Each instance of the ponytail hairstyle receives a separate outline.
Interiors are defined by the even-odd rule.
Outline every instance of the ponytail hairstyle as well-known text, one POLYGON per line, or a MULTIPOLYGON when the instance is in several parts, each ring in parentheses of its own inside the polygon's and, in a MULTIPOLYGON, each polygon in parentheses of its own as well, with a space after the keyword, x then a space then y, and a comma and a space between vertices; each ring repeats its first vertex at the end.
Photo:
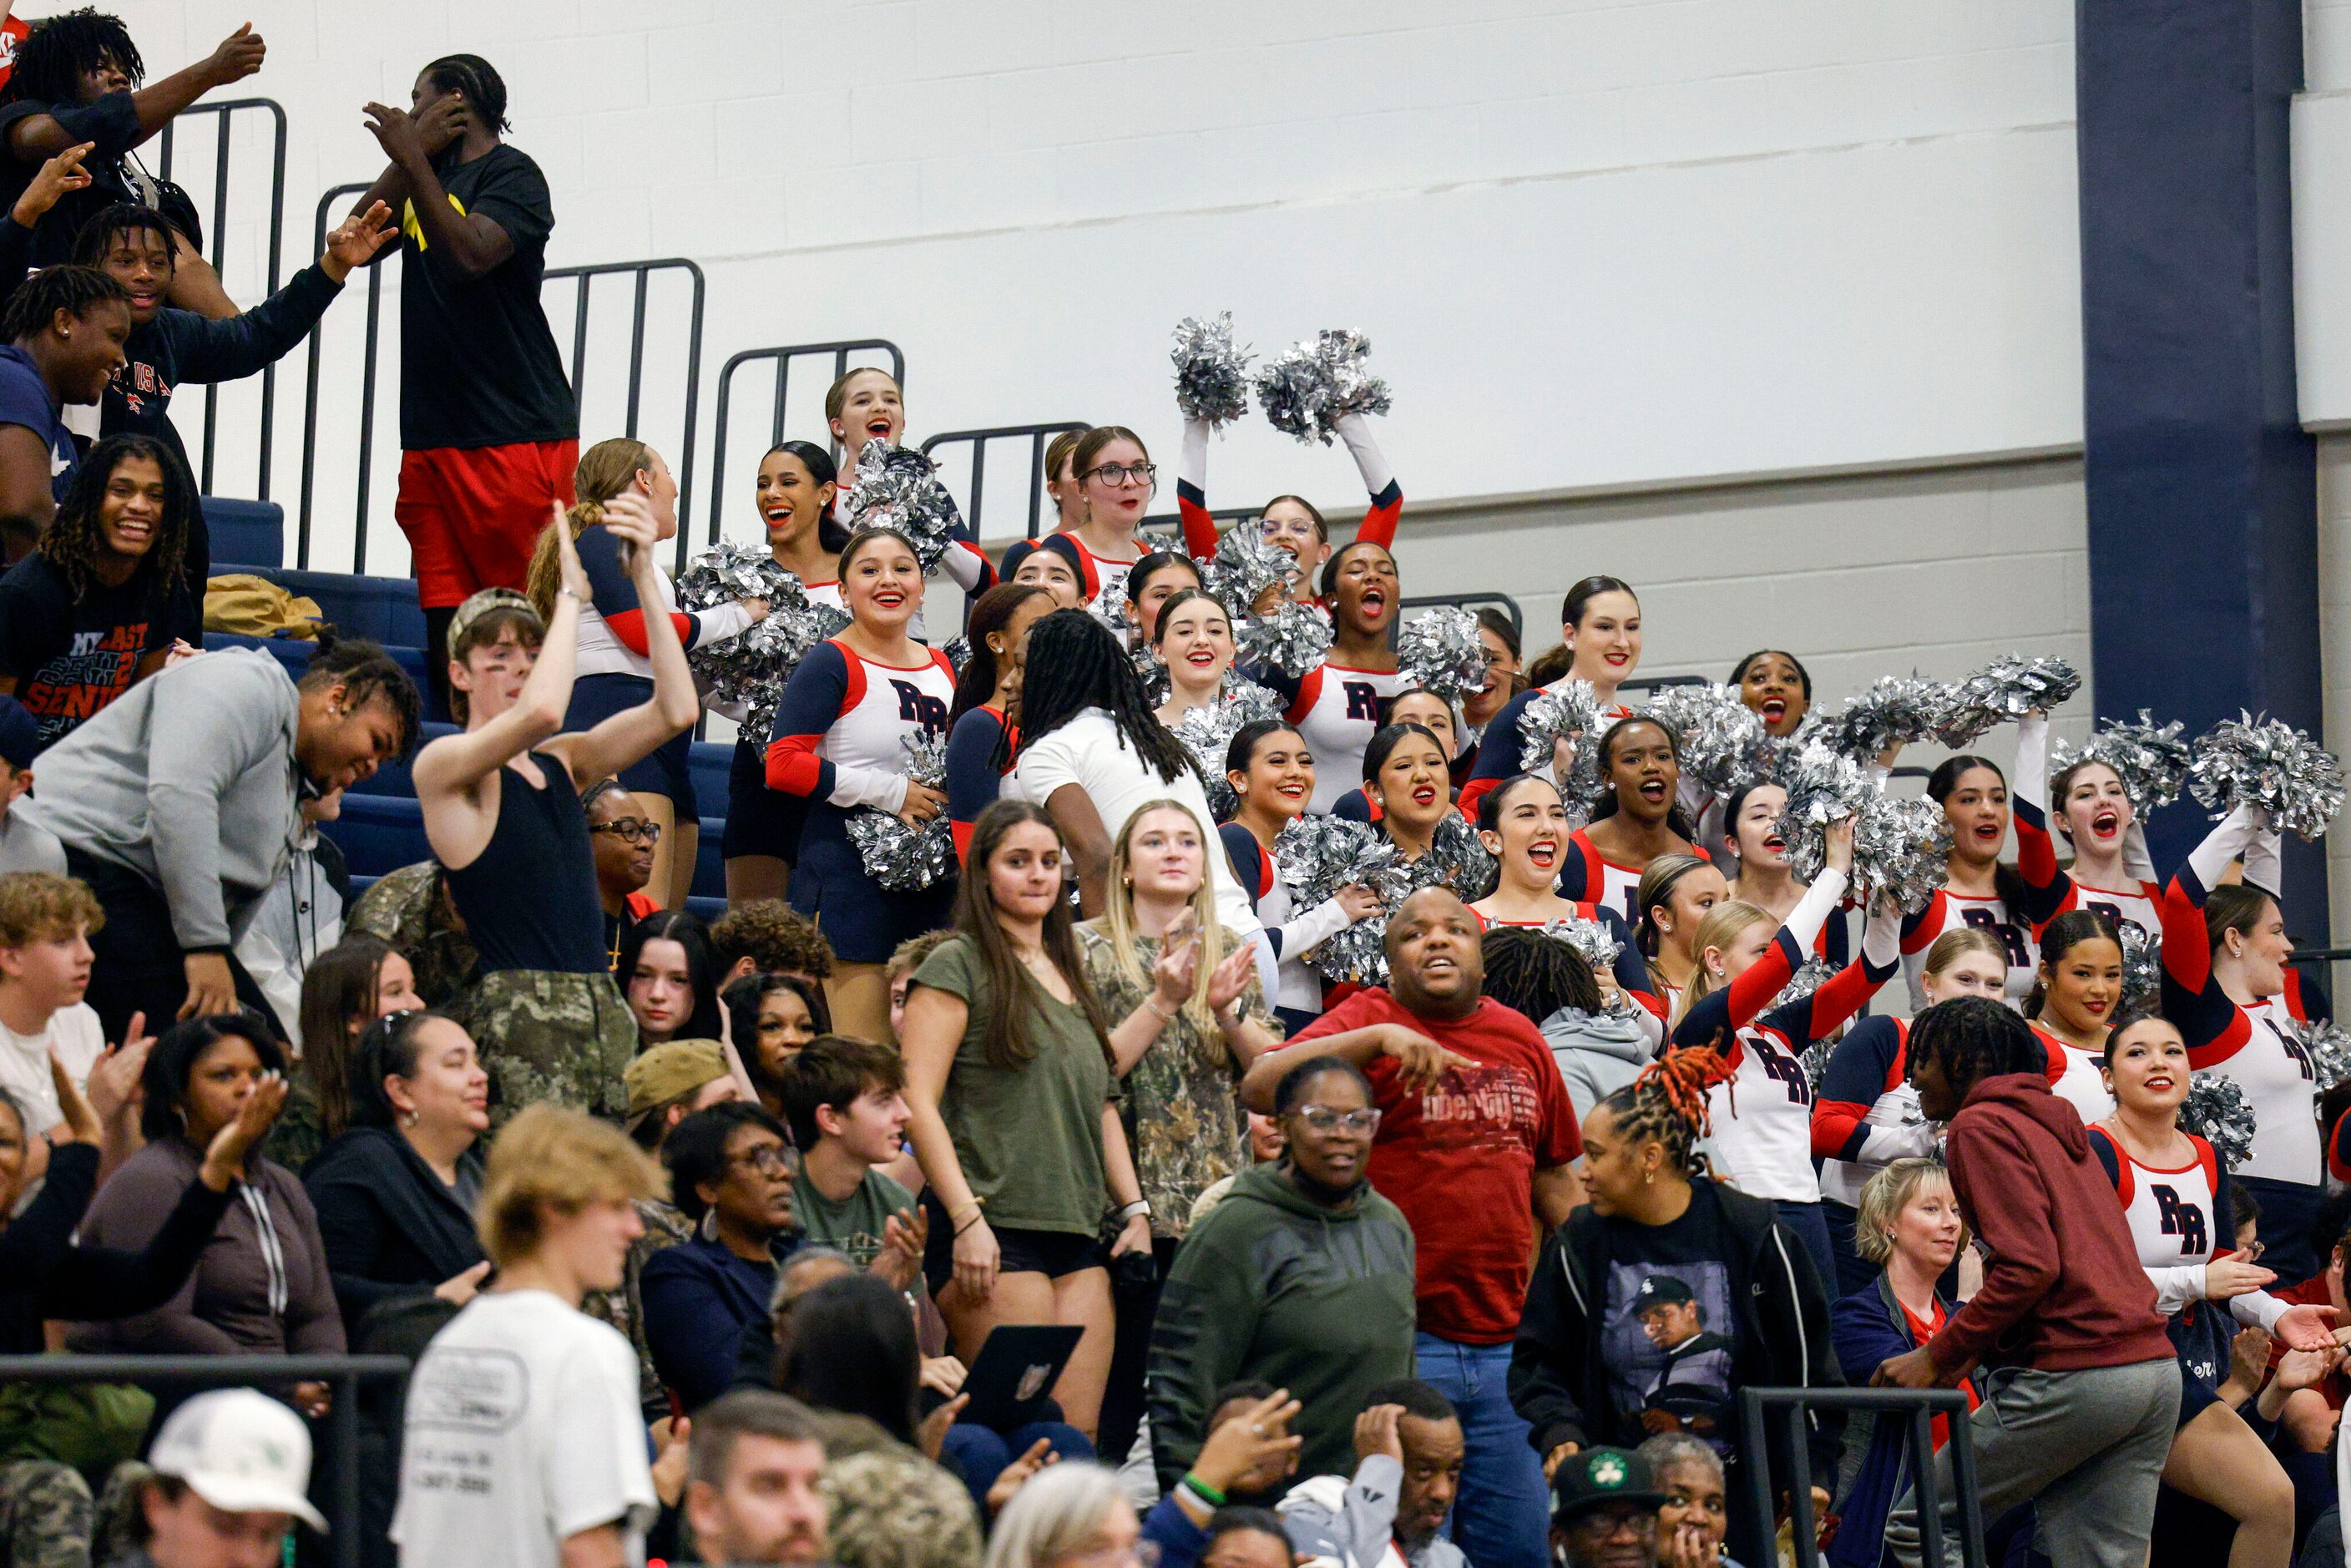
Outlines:
POLYGON ((1707 1090, 1730 1077, 1730 1070, 1712 1046, 1670 1048, 1632 1082, 1599 1100, 1594 1109, 1607 1109, 1620 1134, 1629 1143, 1660 1142, 1666 1150, 1667 1169, 1687 1179, 1709 1176, 1709 1165, 1698 1147, 1711 1133, 1707 1090))
POLYGON ((1062 467, 1069 463, 1076 448, 1089 432, 1089 427, 1084 429, 1065 430, 1056 434, 1048 444, 1043 455, 1043 482, 1058 481, 1062 467))
MULTIPOLYGON (((1607 778, 1613 765, 1613 755, 1617 738, 1630 727, 1645 725, 1657 729, 1667 739, 1678 767, 1681 739, 1673 727, 1653 716, 1637 712, 1616 720, 1602 734, 1598 744, 1603 780, 1586 821, 1592 824, 1617 814, 1621 806, 1614 786, 1607 778)), ((1696 831, 1676 798, 1670 797, 1665 826, 1687 842, 1696 843, 1696 831)))
POLYGON ((2265 911, 2277 904, 2271 894, 2255 886, 2241 883, 2222 885, 2212 890, 2205 901, 2203 911, 2207 925, 2210 954, 2217 956, 2221 948, 2226 932, 2234 931, 2249 938, 2264 916, 2265 911))
POLYGON ((1730 899, 1712 906, 1699 923, 1689 945, 1698 961, 1689 982, 1678 998, 1671 1022, 1677 1024, 1700 999, 1729 980, 1716 981, 1703 962, 1707 948, 1726 949, 1748 930, 1760 924, 1779 925, 1778 917, 1745 900, 1730 899))
POLYGON ((1655 960, 1658 956, 1662 937, 1652 915, 1657 907, 1669 907, 1675 888, 1685 876, 1710 863, 1698 856, 1676 852, 1656 856, 1646 868, 1635 890, 1639 913, 1634 927, 1636 949, 1648 960, 1655 977, 1655 960))
POLYGON ((418 1037, 423 1025, 434 1020, 452 1021, 445 1013, 426 1009, 410 1009, 377 1019, 361 1033, 354 1056, 348 1088, 353 1125, 393 1130, 399 1119, 383 1082, 386 1077, 414 1078, 423 1048, 418 1037))
MULTIPOLYGON (((639 474, 651 474, 656 460, 653 450, 643 443, 629 437, 613 437, 596 443, 581 455, 575 472, 576 504, 568 509, 563 525, 575 543, 587 528, 602 524, 605 504, 633 486, 639 474)), ((554 523, 540 531, 527 571, 525 591, 543 621, 551 621, 560 583, 560 551, 554 523)))
MULTIPOLYGON (((1340 548, 1323 564, 1318 592, 1323 599, 1334 596, 1341 569, 1351 553, 1359 549, 1377 549, 1394 562, 1393 552, 1374 540, 1359 538, 1340 548)), ((1401 615, 1401 603, 1391 607, 1395 614, 1401 615)))
MULTIPOLYGON (((1260 517, 1274 506, 1286 501, 1295 505, 1306 513, 1312 526, 1318 543, 1327 546, 1330 540, 1330 532, 1326 520, 1319 509, 1302 497, 1293 494, 1283 494, 1271 498, 1259 509, 1260 517)), ((1250 526, 1259 526, 1253 521, 1250 526)))
POLYGON ((2158 1011, 2126 1004, 2117 1009, 2112 1020, 2102 1049, 2102 1063, 2109 1071, 2113 1069, 2115 1053, 2126 1030, 2151 1020, 2172 1029, 2175 1033, 2180 1032, 2176 1025, 2158 1011))
POLYGON ((2120 952, 2121 937, 2111 917, 2095 909, 2074 909, 2054 918, 2043 928, 2040 939, 2040 962, 2033 984, 2023 1008, 2023 1017, 2038 1020, 2048 999, 2048 978, 2069 950, 2085 941, 2103 940, 2113 942, 2120 952))
MULTIPOLYGON (((838 469, 832 458, 822 446, 802 440, 786 440, 772 446, 762 455, 761 465, 778 452, 792 456, 803 465, 815 486, 839 486, 838 469)), ((851 530, 835 517, 832 507, 827 505, 821 511, 816 534, 820 549, 836 555, 847 545, 851 530)))
POLYGON ((1004 582, 988 589, 975 601, 964 631, 970 653, 957 674, 947 719, 949 729, 966 713, 987 705, 993 698, 999 675, 997 654, 987 641, 989 635, 1004 631, 1025 603, 1046 591, 1037 585, 1004 582))
POLYGON ((1499 832, 1502 815, 1510 798, 1524 786, 1534 785, 1548 789, 1556 797, 1561 793, 1549 778, 1541 774, 1522 772, 1509 779, 1482 797, 1479 804, 1478 827, 1481 831, 1499 832))
POLYGON ((1251 764, 1258 743, 1270 735, 1281 732, 1300 734, 1293 725, 1283 719, 1273 718, 1250 721, 1238 728, 1229 745, 1226 758, 1227 772, 1246 773, 1251 764))
POLYGON ((1376 731, 1366 745, 1361 769, 1363 786, 1369 789, 1396 747, 1406 738, 1416 735, 1427 739, 1443 754, 1443 744, 1426 726, 1415 722, 1387 724, 1376 731))
MULTIPOLYGON (((1730 674, 1728 684, 1735 688, 1742 685, 1745 675, 1758 661, 1774 656, 1785 659, 1797 674, 1802 692, 1808 705, 1813 701, 1813 679, 1804 664, 1792 653, 1780 649, 1760 649, 1740 659, 1730 674)), ((1907 1202, 1907 1195, 1903 1201, 1907 1202)))
MULTIPOLYGON (((850 388, 858 377, 870 374, 880 376, 903 396, 903 386, 892 373, 877 366, 862 366, 850 369, 838 377, 827 390, 823 405, 825 417, 829 423, 842 418, 850 388)), ((863 443, 860 442, 851 449, 852 453, 862 448, 863 443)))
POLYGON ((1547 687, 1565 678, 1573 668, 1573 652, 1562 642, 1536 655, 1527 663, 1523 673, 1525 685, 1530 690, 1547 687))
MULTIPOLYGON (((1116 425, 1101 425, 1089 430, 1078 439, 1072 452, 1072 479, 1081 485, 1103 449, 1114 442, 1122 440, 1131 442, 1144 454, 1144 462, 1149 462, 1148 448, 1140 436, 1129 428, 1116 425)), ((1150 488, 1150 494, 1156 495, 1155 480, 1150 488)))
POLYGON ((1197 601, 1207 601, 1226 615, 1229 632, 1233 619, 1230 610, 1219 597, 1204 588, 1190 587, 1176 591, 1163 601, 1151 627, 1147 629, 1149 643, 1155 650, 1164 640, 1168 619, 1180 606, 1197 601))
MULTIPOLYGON (((1966 773, 1978 768, 1991 770, 2000 780, 2004 791, 2008 786, 2004 771, 1993 760, 1979 755, 1960 754, 1945 758, 1931 773, 1923 792, 1938 806, 1945 806, 1966 773)), ((1994 866, 1994 890, 2014 917, 2030 901, 2032 893, 2014 866, 2002 861, 1994 866)))

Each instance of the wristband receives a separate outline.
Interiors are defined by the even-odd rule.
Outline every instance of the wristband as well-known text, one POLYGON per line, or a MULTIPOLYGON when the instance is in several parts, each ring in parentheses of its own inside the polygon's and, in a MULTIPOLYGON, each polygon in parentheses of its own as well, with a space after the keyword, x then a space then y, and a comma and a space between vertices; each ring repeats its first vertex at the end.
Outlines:
POLYGON ((969 1198, 946 1212, 951 1224, 958 1227, 956 1233, 960 1234, 962 1218, 967 1212, 976 1217, 982 1211, 982 1204, 977 1197, 969 1198))
POLYGON ((1140 1216, 1148 1217, 1153 1213, 1148 1200, 1139 1198, 1122 1207, 1118 1213, 1118 1218, 1123 1221, 1140 1216))
POLYGON ((1187 1472, 1182 1479, 1180 1484, 1213 1510, 1220 1509, 1226 1506, 1226 1495, 1221 1491, 1208 1485, 1195 1474, 1187 1472))
POLYGON ((1155 993, 1146 995, 1144 1001, 1144 1008, 1164 1024, 1175 1021, 1180 1013, 1180 1007, 1177 1012, 1167 1012, 1160 1009, 1155 993))

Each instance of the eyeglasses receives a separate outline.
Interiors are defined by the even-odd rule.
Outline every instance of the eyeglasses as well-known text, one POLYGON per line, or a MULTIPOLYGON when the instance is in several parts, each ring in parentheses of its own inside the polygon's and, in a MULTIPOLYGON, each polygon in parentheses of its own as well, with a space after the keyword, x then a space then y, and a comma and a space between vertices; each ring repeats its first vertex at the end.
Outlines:
POLYGON ((732 1163, 751 1167, 765 1175, 790 1175, 792 1171, 791 1158, 779 1145, 763 1145, 743 1154, 729 1157, 732 1163))
POLYGON ((1155 465, 1145 462, 1128 465, 1106 464, 1089 470, 1082 477, 1101 479, 1106 485, 1116 486, 1128 482, 1142 486, 1151 485, 1156 473, 1155 465))
POLYGON ((609 823, 591 827, 589 831, 592 833, 615 835, 632 844, 642 843, 657 844, 662 836, 663 829, 660 823, 632 819, 624 819, 609 823))
POLYGON ((1300 1109, 1296 1113, 1308 1127, 1318 1133, 1326 1134, 1342 1131, 1352 1135, 1367 1135, 1375 1132, 1382 1119, 1382 1111, 1376 1108, 1366 1108, 1343 1113, 1326 1106, 1310 1105, 1300 1109))

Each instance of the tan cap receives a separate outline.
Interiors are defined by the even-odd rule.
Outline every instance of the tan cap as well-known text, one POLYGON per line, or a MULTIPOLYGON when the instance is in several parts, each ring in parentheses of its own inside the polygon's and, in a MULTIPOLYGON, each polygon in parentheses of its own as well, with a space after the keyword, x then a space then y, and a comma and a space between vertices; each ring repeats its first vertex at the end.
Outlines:
POLYGON ((536 607, 525 594, 511 588, 493 587, 480 590, 466 599, 455 611, 446 632, 446 646, 458 647, 472 624, 486 613, 498 610, 517 610, 529 616, 544 636, 544 622, 536 607))
POLYGON ((720 1043, 706 1040, 683 1040, 655 1045, 633 1059, 624 1070, 623 1078, 628 1095, 628 1115, 632 1124, 650 1111, 730 1074, 720 1043))

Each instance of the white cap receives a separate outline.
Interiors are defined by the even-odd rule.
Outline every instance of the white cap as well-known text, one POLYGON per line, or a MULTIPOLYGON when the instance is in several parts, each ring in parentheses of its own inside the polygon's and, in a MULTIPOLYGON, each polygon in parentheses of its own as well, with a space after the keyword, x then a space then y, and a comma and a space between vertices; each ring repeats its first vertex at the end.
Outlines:
POLYGON ((210 1505, 232 1512, 264 1511, 292 1514, 323 1533, 328 1522, 307 1499, 312 1446, 302 1419, 287 1406, 250 1388, 225 1388, 202 1393, 177 1407, 164 1423, 151 1449, 147 1463, 158 1473, 183 1480, 210 1505))

